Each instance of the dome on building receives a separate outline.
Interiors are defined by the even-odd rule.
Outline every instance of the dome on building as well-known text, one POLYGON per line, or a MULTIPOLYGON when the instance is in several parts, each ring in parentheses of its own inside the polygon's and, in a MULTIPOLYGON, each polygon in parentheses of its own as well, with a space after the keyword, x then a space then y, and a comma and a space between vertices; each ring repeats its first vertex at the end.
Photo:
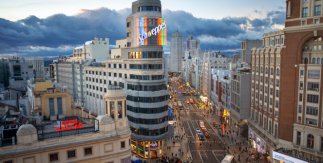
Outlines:
POLYGON ((37 130, 36 129, 33 125, 29 124, 25 124, 21 126, 20 126, 17 132, 17 136, 25 136, 30 135, 37 134, 37 130))
POLYGON ((105 125, 114 123, 114 120, 109 116, 105 115, 101 115, 96 118, 99 122, 100 125, 105 125))

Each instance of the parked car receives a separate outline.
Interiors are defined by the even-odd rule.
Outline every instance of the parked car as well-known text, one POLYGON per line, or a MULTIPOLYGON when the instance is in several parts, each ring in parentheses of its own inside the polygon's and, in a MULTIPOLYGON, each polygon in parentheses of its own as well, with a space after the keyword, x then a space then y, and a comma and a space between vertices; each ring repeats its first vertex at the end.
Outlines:
POLYGON ((200 129, 198 128, 197 127, 196 132, 197 134, 202 133, 200 129))

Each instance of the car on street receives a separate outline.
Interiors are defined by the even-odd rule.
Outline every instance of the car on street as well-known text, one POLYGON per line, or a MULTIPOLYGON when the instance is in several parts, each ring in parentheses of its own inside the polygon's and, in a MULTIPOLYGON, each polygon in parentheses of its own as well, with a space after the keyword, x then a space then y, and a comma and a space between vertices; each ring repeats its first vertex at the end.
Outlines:
POLYGON ((199 122, 199 126, 202 128, 205 128, 204 121, 200 120, 199 122))
POLYGON ((204 134, 206 138, 210 138, 210 134, 207 130, 203 130, 204 132, 204 134))
POLYGON ((197 127, 196 132, 198 134, 203 132, 198 128, 197 127))
POLYGON ((205 137, 203 133, 200 133, 198 134, 199 140, 204 141, 205 139, 205 137))

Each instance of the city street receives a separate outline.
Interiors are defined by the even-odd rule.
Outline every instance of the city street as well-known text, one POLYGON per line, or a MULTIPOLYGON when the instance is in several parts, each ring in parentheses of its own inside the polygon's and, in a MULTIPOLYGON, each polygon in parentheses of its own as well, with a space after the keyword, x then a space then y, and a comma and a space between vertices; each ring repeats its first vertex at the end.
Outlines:
POLYGON ((191 152, 192 158, 192 162, 211 163, 217 162, 221 162, 227 153, 223 144, 216 134, 219 133, 215 132, 205 118, 205 114, 208 110, 205 108, 202 110, 196 102, 198 101, 196 96, 189 92, 194 91, 187 88, 182 88, 178 89, 180 83, 176 81, 170 85, 172 91, 171 93, 172 97, 172 101, 176 106, 173 107, 176 116, 179 124, 184 127, 185 134, 187 135, 189 144, 188 146, 191 152), (197 130, 201 130, 199 124, 201 121, 204 122, 205 127, 209 134, 209 137, 204 140, 200 140, 197 130), (175 104, 178 100, 184 106, 180 106, 175 104))

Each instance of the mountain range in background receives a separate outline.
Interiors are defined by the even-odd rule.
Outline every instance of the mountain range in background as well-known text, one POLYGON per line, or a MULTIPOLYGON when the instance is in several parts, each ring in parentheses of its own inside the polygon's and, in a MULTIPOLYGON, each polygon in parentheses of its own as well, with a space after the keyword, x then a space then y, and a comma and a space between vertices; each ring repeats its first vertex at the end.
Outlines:
MULTIPOLYGON (((100 8, 95 10, 84 10, 79 14, 72 16, 67 16, 63 14, 58 14, 42 19, 35 16, 30 16, 26 18, 15 22, 0 18, 0 55, 40 56, 47 57, 53 57, 61 55, 70 55, 73 48, 82 44, 86 41, 93 39, 95 37, 108 37, 111 45, 115 44, 116 39, 123 39, 126 35, 126 18, 131 12, 130 8, 117 11, 106 8, 100 8)), ((285 11, 279 8, 278 10, 265 13, 266 17, 253 19, 246 17, 228 17, 220 19, 206 19, 194 17, 192 14, 184 11, 179 11, 163 10, 163 17, 167 19, 168 39, 169 41, 173 32, 178 31, 183 35, 185 40, 187 36, 191 35, 201 41, 201 46, 202 50, 219 50, 227 54, 235 54, 240 51, 240 40, 251 39, 261 39, 264 33, 284 28, 285 15, 285 11)), ((253 11, 256 13, 261 11, 253 11)))

